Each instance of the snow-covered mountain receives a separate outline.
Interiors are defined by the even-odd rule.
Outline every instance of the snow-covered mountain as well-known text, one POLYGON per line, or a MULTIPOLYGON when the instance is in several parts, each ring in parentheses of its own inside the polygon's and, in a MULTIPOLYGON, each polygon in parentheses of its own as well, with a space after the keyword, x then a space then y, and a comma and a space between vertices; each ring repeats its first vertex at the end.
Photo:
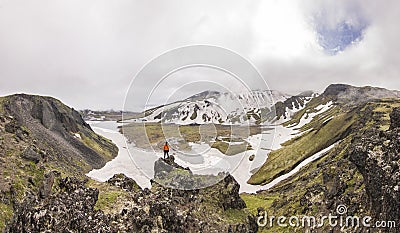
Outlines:
POLYGON ((150 121, 181 124, 204 124, 208 123, 229 124, 266 124, 282 122, 284 120, 288 120, 292 114, 304 107, 306 103, 317 95, 312 92, 305 92, 295 96, 290 95, 274 90, 254 91, 235 93, 225 93, 214 91, 207 91, 199 93, 183 100, 149 109, 145 111, 142 118, 135 120, 146 121, 150 121))

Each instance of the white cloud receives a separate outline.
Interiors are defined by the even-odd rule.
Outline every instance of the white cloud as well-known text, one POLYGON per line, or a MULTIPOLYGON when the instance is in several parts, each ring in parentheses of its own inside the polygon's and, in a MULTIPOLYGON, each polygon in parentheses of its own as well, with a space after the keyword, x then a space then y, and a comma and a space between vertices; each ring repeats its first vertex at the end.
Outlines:
MULTIPOLYGON (((126 90, 135 73, 151 59, 169 49, 190 44, 210 44, 225 47, 239 53, 256 64, 272 88, 293 93, 307 89, 321 90, 331 83, 343 82, 358 85, 377 85, 392 89, 400 89, 399 72, 400 56, 398 52, 400 35, 397 24, 400 17, 398 10, 400 5, 399 1, 347 0, 312 1, 309 0, 255 1, 142 1, 123 0, 119 1, 97 0, 80 1, 74 0, 40 0, 36 1, 18 0, 12 1, 0 0, 0 95, 23 92, 52 95, 61 99, 76 108, 91 108, 96 109, 121 108, 126 90), (315 24, 317 19, 331 26, 343 21, 358 25, 360 19, 367 20, 368 26, 364 32, 363 39, 335 56, 325 54, 316 41, 315 24)), ((186 89, 185 94, 191 91, 186 89)))
POLYGON ((256 35, 257 41, 255 45, 255 56, 263 56, 286 59, 295 58, 307 53, 311 50, 318 48, 315 39, 315 33, 311 27, 307 22, 299 9, 298 1, 288 0, 284 0, 280 1, 262 1, 257 10, 253 22, 253 27, 256 35))

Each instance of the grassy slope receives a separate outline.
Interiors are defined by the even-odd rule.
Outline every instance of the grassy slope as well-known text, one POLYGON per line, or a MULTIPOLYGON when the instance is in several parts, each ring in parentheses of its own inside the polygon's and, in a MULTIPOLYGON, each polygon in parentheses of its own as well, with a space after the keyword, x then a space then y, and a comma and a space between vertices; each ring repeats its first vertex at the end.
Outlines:
POLYGON ((283 148, 274 151, 269 154, 268 161, 260 168, 258 172, 253 175, 248 182, 251 184, 265 184, 271 181, 277 177, 288 172, 308 157, 331 145, 344 136, 352 125, 357 119, 354 111, 344 112, 334 117, 329 121, 322 124, 324 118, 320 119, 314 119, 311 124, 317 124, 316 121, 320 121, 320 125, 312 130, 290 141, 285 143, 283 148))
MULTIPOLYGON (((324 182, 323 176, 328 174, 331 176, 337 176, 340 174, 337 170, 337 164, 341 165, 345 175, 340 179, 345 182, 347 187, 344 195, 354 198, 361 198, 364 192, 362 183, 363 179, 361 175, 352 165, 349 161, 344 162, 343 157, 346 148, 341 146, 336 146, 323 158, 302 168, 299 172, 289 179, 282 182, 270 190, 255 194, 242 194, 241 196, 245 201, 248 209, 253 213, 257 213, 257 208, 262 207, 266 210, 269 216, 299 216, 300 218, 305 215, 313 215, 318 216, 327 212, 325 205, 324 207, 325 195, 335 188, 335 184, 331 182, 324 182), (312 205, 302 203, 302 198, 311 193, 313 202, 312 205), (325 187, 325 191, 317 192, 315 188, 320 186, 325 187), (322 163, 327 167, 320 168, 322 163)), ((303 232, 305 229, 288 227, 286 228, 279 227, 276 223, 273 227, 264 227, 260 228, 259 232, 303 232)))
MULTIPOLYGON (((262 207, 268 212, 268 216, 290 216, 294 215, 296 216, 329 214, 329 210, 326 204, 329 198, 329 193, 334 193, 337 188, 337 182, 340 182, 345 189, 334 198, 341 202, 345 202, 355 215, 362 216, 368 215, 367 204, 367 200, 363 182, 363 178, 360 172, 356 168, 346 157, 347 146, 351 143, 353 135, 370 127, 378 127, 382 130, 386 130, 389 127, 390 121, 389 115, 393 108, 400 106, 400 100, 383 100, 371 102, 357 112, 353 112, 353 118, 357 120, 356 113, 363 115, 367 108, 371 108, 373 113, 367 122, 356 121, 358 131, 351 133, 319 160, 313 162, 304 167, 297 173, 291 177, 281 182, 269 190, 260 192, 256 194, 241 194, 241 196, 246 203, 248 210, 255 214, 257 213, 257 208, 262 207), (308 197, 308 202, 304 202, 304 197, 308 197), (323 187, 319 191, 317 187, 323 187)), ((304 229, 298 228, 283 228, 275 225, 273 228, 267 227, 260 228, 258 232, 304 232, 304 229)), ((289 142, 287 146, 291 144, 300 139, 289 142)))
POLYGON ((115 156, 112 151, 104 148, 106 147, 102 145, 93 140, 95 138, 99 139, 99 141, 104 141, 112 144, 114 143, 110 140, 106 138, 91 131, 88 131, 89 136, 87 136, 84 134, 80 134, 82 139, 82 141, 86 146, 91 148, 97 152, 98 154, 102 155, 108 160, 112 160, 115 156))
MULTIPOLYGON (((39 187, 43 180, 45 171, 46 169, 38 164, 24 160, 19 157, 20 152, 24 146, 24 144, 13 149, 6 151, 6 155, 2 157, 8 162, 0 164, 0 177, 1 175, 0 183, 3 199, 0 203, 0 231, 4 228, 5 224, 10 220, 13 214, 13 209, 11 200, 11 196, 16 201, 22 201, 25 197, 25 192, 28 190, 35 193, 39 192, 39 187)), ((7 141, 11 138, 4 138, 4 141, 7 141)))

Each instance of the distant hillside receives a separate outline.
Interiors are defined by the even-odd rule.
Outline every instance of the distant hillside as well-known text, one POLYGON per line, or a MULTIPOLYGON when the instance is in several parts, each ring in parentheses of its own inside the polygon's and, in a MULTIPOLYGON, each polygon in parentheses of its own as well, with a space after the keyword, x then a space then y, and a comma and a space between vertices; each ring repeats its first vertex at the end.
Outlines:
POLYGON ((253 91, 238 93, 224 93, 213 91, 206 91, 192 96, 184 100, 146 110, 141 117, 136 117, 136 121, 142 121, 161 122, 181 124, 205 124, 209 123, 224 124, 252 124, 275 123, 281 119, 286 119, 294 112, 302 108, 306 102, 316 95, 312 92, 305 92, 297 96, 293 96, 272 90, 263 90, 261 91, 253 91))
MULTIPOLYGON (((238 93, 223 93, 215 91, 205 91, 192 96, 186 99, 172 103, 151 108, 138 115, 125 115, 123 120, 134 122, 159 122, 181 124, 205 124, 209 123, 224 124, 279 124, 291 119, 294 114, 304 108, 306 104, 320 95, 311 91, 306 91, 296 95, 290 95, 274 90, 261 90, 238 93)), ((390 98, 395 98, 400 96, 400 92, 376 87, 356 87, 344 84, 332 84, 323 92, 324 96, 331 96, 333 101, 349 104, 357 104, 375 99, 390 98)))
MULTIPOLYGON (((249 181, 254 184, 267 183, 278 176, 291 170, 306 158, 338 141, 342 140, 354 131, 359 126, 360 112, 362 112, 366 105, 372 105, 372 103, 378 103, 387 101, 389 109, 398 106, 395 104, 391 104, 394 100, 396 104, 400 97, 400 92, 374 87, 358 87, 342 84, 332 84, 326 88, 322 94, 313 98, 303 106, 305 107, 297 112, 282 125, 291 128, 298 128, 303 133, 292 140, 285 143, 283 148, 271 153, 267 162, 249 181), (321 111, 321 107, 329 103, 333 103, 325 111, 321 111), (307 118, 309 123, 305 124, 300 124, 301 121, 305 121, 307 118), (276 163, 280 163, 279 167, 276 163)), ((387 121, 385 127, 389 127, 387 121)))
POLYGON ((123 116, 126 118, 131 118, 140 117, 139 113, 123 111, 105 110, 107 111, 98 111, 87 109, 79 111, 85 121, 121 121, 123 116))

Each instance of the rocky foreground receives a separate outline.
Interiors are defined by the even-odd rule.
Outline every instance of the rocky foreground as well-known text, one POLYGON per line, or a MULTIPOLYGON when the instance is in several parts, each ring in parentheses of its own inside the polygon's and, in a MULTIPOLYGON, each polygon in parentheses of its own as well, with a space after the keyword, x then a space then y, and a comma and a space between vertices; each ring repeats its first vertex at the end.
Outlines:
POLYGON ((83 175, 94 168, 100 168, 117 154, 117 148, 112 142, 94 133, 78 112, 53 98, 21 94, 0 98, 0 231, 9 232, 257 232, 257 226, 254 217, 245 210, 246 205, 238 194, 239 186, 232 176, 223 173, 218 176, 197 176, 176 164, 173 158, 156 161, 155 166, 155 177, 151 189, 141 190, 135 181, 121 174, 116 175, 107 182, 101 183, 87 178, 83 175), (200 189, 212 185, 212 187, 200 189))
MULTIPOLYGON (((182 190, 166 188, 153 181, 153 189, 141 190, 133 180, 121 174, 116 175, 104 184, 97 184, 99 188, 93 188, 93 182, 68 177, 62 178, 58 172, 50 172, 46 184, 41 188, 43 195, 29 195, 24 202, 17 205, 14 217, 6 232, 257 232, 257 226, 255 218, 243 209, 247 206, 239 196, 239 185, 230 174, 216 184, 208 188, 192 190, 182 190), (119 195, 113 199, 111 194, 119 195)), ((155 171, 158 181, 162 181, 162 177, 179 176, 180 172, 187 170, 174 163, 173 158, 165 160, 159 159, 155 165, 155 171)), ((198 176, 184 175, 185 182, 197 182, 198 176)))

